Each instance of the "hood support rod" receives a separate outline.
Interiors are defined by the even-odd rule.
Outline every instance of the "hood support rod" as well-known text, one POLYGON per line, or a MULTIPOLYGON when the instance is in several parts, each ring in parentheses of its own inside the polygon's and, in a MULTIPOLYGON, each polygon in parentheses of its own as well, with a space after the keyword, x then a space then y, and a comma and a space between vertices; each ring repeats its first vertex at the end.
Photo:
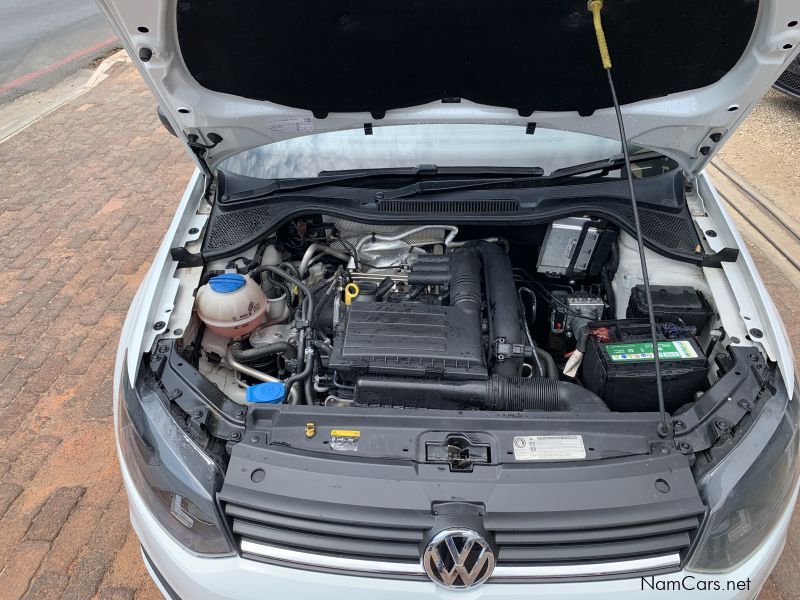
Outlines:
POLYGON ((593 14, 593 22, 602 63, 606 73, 618 124, 625 163, 624 173, 629 185, 629 191, 633 214, 646 299, 648 304, 648 313, 653 350, 653 354, 660 418, 657 430, 658 435, 663 438, 667 437, 672 430, 666 414, 658 346, 658 338, 643 238, 633 182, 629 151, 624 126, 620 105, 617 96, 612 75, 612 64, 608 47, 602 25, 601 12, 603 0, 588 0, 588 10, 593 14))

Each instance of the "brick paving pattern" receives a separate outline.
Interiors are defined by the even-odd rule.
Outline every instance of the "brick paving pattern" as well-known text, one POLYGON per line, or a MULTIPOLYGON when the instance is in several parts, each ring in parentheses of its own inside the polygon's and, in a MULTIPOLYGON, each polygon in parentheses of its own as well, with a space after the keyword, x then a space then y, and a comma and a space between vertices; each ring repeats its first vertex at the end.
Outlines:
MULTIPOLYGON (((118 333, 129 303, 165 231, 193 168, 180 145, 158 123, 153 99, 131 65, 117 65, 102 84, 0 145, 0 514, 0 598, 52 599, 151 599, 160 597, 141 564, 138 542, 128 523, 127 505, 116 461, 111 419, 111 383, 118 333)), ((761 596, 765 600, 797 599, 800 582, 800 527, 795 520, 784 556, 761 596)), ((797 292, 785 288, 785 279, 753 250, 784 314, 794 314, 790 305, 797 292)), ((793 339, 797 339, 797 319, 788 320, 793 339)))
POLYGON ((108 599, 160 597, 141 564, 138 542, 128 523, 127 504, 116 462, 111 416, 112 371, 119 330, 129 303, 158 246, 193 168, 182 147, 158 124, 154 100, 131 65, 117 65, 107 81, 0 145, 0 448, 0 592, 1 598, 108 599))

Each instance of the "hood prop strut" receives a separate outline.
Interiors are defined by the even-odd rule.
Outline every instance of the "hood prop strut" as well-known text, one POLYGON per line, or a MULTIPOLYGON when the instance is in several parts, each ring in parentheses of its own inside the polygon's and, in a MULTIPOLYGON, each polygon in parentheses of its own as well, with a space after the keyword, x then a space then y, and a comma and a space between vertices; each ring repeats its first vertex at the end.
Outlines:
POLYGON ((612 65, 601 19, 602 0, 588 0, 588 10, 593 14, 593 22, 602 63, 606 73, 620 133, 622 151, 625 162, 624 174, 628 182, 637 240, 646 299, 648 304, 648 313, 653 350, 653 354, 660 418, 657 430, 658 435, 663 438, 667 437, 672 430, 666 414, 659 353, 657 329, 654 312, 642 232, 633 182, 630 158, 621 110, 617 96, 612 75, 612 65))

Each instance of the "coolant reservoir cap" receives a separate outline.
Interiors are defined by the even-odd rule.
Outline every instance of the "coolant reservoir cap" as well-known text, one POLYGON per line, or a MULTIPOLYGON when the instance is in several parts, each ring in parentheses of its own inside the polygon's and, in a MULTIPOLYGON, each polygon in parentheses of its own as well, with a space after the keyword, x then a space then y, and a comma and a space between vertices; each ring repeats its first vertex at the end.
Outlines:
POLYGON ((230 293, 241 289, 246 283, 244 276, 234 273, 226 273, 221 275, 216 276, 209 279, 209 285, 214 292, 223 293, 230 293))
POLYGON ((256 403, 280 403, 283 401, 285 388, 283 383, 279 382, 265 382, 248 387, 246 393, 246 401, 256 403))

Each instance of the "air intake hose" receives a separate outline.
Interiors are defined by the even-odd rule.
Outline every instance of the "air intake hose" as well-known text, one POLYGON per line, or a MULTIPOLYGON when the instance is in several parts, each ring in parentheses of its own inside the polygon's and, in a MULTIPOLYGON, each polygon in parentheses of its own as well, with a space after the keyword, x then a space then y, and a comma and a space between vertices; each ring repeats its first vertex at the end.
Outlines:
POLYGON ((359 406, 370 406, 439 409, 454 409, 469 408, 498 411, 605 412, 609 410, 599 397, 587 389, 571 383, 547 379, 508 378, 493 376, 486 380, 464 381, 450 381, 402 378, 385 378, 362 376, 356 383, 355 404, 359 406))
POLYGON ((500 362, 493 356, 495 343, 502 340, 514 346, 526 344, 522 324, 522 316, 518 299, 511 261, 501 246, 495 243, 481 241, 476 246, 482 261, 485 283, 489 330, 490 356, 490 370, 493 375, 505 377, 517 377, 521 375, 524 359, 521 355, 507 357, 500 362))

